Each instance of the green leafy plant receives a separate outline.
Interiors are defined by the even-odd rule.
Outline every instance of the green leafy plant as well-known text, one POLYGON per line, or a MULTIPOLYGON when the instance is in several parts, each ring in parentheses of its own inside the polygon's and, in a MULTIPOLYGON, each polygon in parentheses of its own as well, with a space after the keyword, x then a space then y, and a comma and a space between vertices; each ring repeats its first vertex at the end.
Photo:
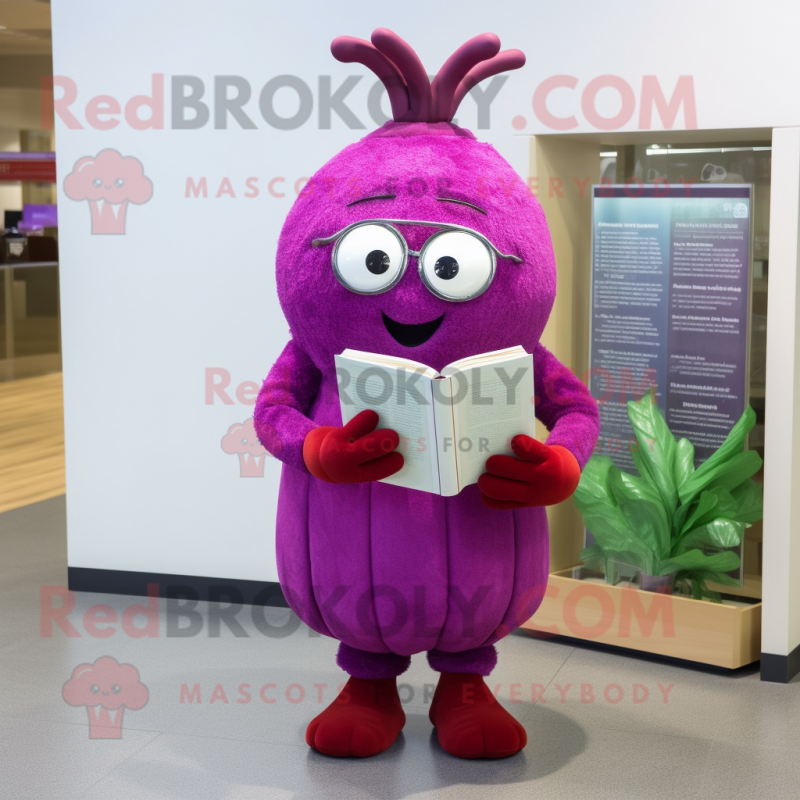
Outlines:
POLYGON ((589 567, 604 567, 615 562, 627 564, 650 576, 674 575, 676 591, 720 602, 720 594, 709 589, 707 581, 733 586, 737 582, 727 573, 740 567, 740 557, 729 549, 740 545, 745 528, 762 517, 762 487, 750 478, 762 467, 762 458, 754 451, 744 451, 745 437, 755 423, 755 414, 749 406, 719 449, 698 468, 694 468, 694 447, 688 439, 675 440, 651 394, 645 394, 641 400, 628 402, 628 413, 638 444, 631 454, 640 476, 628 474, 615 467, 610 457, 592 456, 585 468, 573 498, 596 542, 582 551, 579 558, 589 567))

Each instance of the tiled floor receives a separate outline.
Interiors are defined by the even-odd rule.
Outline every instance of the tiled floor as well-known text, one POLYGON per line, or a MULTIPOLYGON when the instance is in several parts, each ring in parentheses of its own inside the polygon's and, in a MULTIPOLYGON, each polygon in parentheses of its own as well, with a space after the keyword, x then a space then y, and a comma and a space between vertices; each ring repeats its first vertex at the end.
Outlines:
POLYGON ((312 634, 285 610, 263 609, 268 625, 293 629, 285 636, 266 636, 255 626, 249 606, 236 615, 246 636, 234 636, 223 624, 220 636, 211 636, 207 608, 200 605, 202 628, 192 636, 168 636, 166 603, 159 609, 158 636, 135 638, 113 623, 97 625, 115 632, 103 639, 88 634, 83 621, 87 608, 104 603, 108 621, 142 598, 78 594, 68 618, 75 626, 72 637, 52 625, 40 630, 40 587, 66 585, 64 497, 0 514, 0 798, 120 800, 294 798, 450 798, 466 800, 496 795, 540 800, 738 798, 778 800, 800 796, 800 685, 761 684, 755 667, 728 674, 687 668, 512 634, 499 644, 500 662, 489 680, 506 706, 526 726, 530 742, 523 754, 506 760, 470 763, 447 756, 439 747, 426 716, 435 675, 420 656, 402 679, 407 723, 401 738, 388 752, 369 760, 336 760, 309 751, 302 738, 307 723, 333 696, 344 675, 334 664, 335 642, 312 634), (61 692, 77 665, 90 664, 103 655, 134 666, 150 695, 145 707, 124 710, 120 739, 91 739, 87 707, 68 705, 61 692), (197 686, 200 702, 189 702, 197 686))

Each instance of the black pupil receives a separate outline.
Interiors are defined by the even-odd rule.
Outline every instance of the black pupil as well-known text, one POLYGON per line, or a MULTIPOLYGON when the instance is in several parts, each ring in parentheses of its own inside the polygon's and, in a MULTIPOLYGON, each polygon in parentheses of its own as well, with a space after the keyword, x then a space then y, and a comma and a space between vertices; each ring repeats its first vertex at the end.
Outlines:
POLYGON ((444 280, 449 280, 453 278, 458 274, 459 268, 457 260, 450 256, 441 256, 436 262, 434 266, 435 275, 444 280))
POLYGON ((383 250, 372 250, 367 256, 365 262, 368 269, 372 274, 380 275, 386 272, 390 266, 390 258, 383 250))

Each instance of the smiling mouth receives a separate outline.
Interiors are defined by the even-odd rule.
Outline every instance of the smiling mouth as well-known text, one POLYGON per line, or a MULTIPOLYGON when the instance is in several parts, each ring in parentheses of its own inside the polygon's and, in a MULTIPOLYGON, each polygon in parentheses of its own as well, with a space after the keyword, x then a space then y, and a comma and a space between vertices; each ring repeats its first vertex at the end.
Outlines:
POLYGON ((392 337, 400 344, 407 347, 416 347, 428 341, 438 329, 444 318, 444 314, 438 318, 428 322, 417 324, 402 324, 392 319, 382 312, 382 316, 385 327, 392 337))

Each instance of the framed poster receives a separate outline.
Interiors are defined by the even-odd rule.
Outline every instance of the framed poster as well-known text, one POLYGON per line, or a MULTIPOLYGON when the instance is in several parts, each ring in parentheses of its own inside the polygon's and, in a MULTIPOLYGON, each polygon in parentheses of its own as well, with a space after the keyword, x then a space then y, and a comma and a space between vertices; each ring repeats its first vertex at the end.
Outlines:
POLYGON ((595 453, 610 456, 621 470, 636 472, 630 452, 633 432, 627 417, 626 401, 638 398, 651 387, 675 437, 686 437, 694 443, 697 466, 719 447, 748 404, 751 255, 751 185, 734 184, 671 185, 633 182, 623 185, 594 185, 592 197, 592 275, 590 369, 590 389, 600 406, 601 434, 595 453))
MULTIPOLYGON (((630 450, 636 443, 625 404, 652 389, 675 439, 687 438, 694 444, 696 467, 718 449, 749 402, 749 346, 752 260, 751 245, 751 186, 738 184, 673 185, 632 183, 592 186, 592 276, 590 366, 590 390, 599 403, 601 430, 595 453, 610 456, 618 468, 637 473, 630 450)), ((741 581, 742 566, 729 574, 741 581)), ((587 544, 594 540, 587 531, 587 544)), ((735 550, 743 556, 742 545, 735 550)))

